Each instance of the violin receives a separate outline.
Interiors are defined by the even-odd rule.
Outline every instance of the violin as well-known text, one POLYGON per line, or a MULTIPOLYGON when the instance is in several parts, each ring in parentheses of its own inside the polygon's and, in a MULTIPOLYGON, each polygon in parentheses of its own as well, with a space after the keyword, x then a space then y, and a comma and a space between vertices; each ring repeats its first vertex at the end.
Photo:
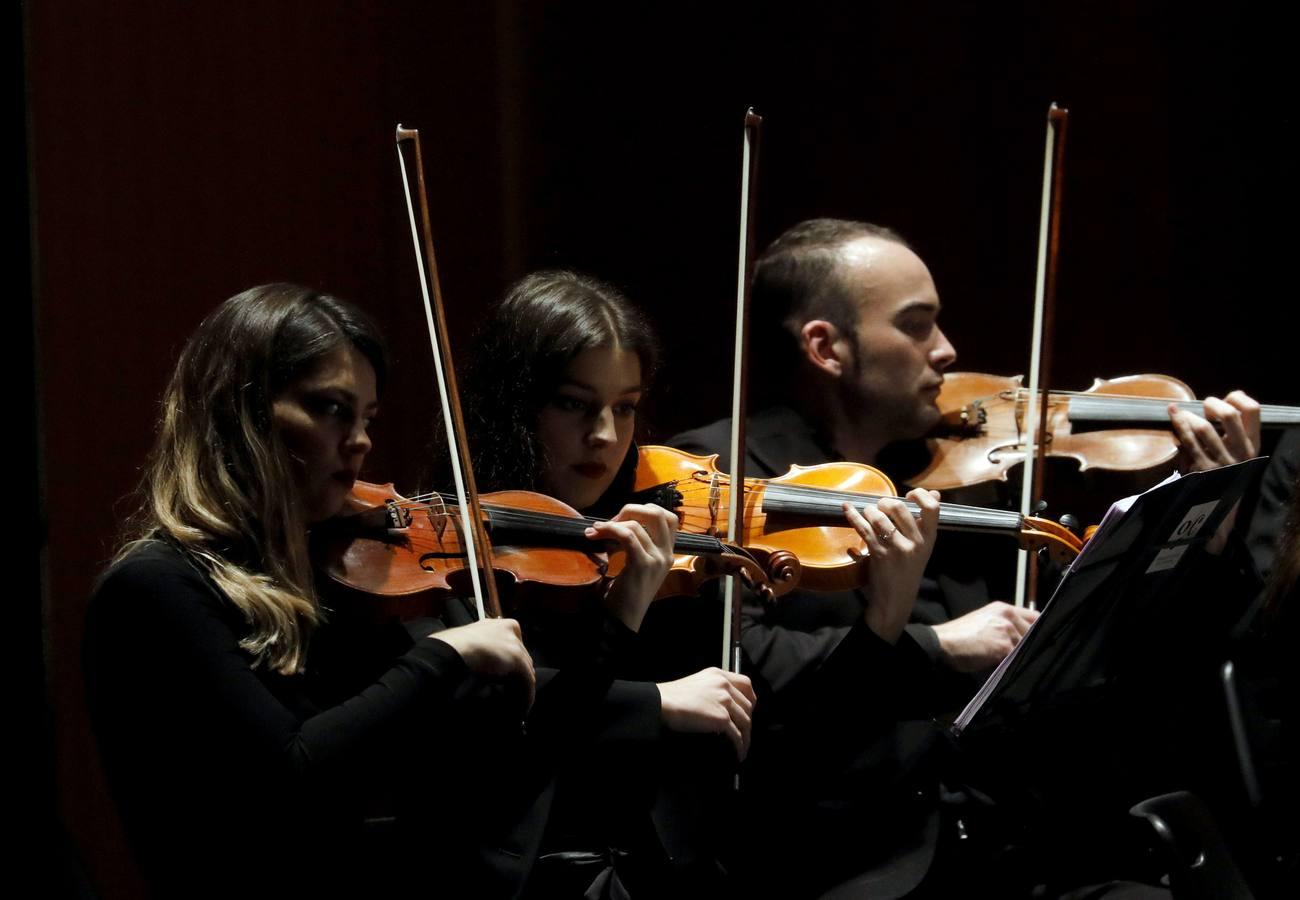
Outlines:
MULTIPOLYGON (((843 504, 873 503, 884 497, 896 497, 897 490, 885 473, 863 464, 842 462, 805 467, 794 465, 789 472, 775 479, 745 479, 743 528, 739 544, 763 565, 776 597, 796 585, 818 591, 847 590, 864 584, 869 560, 860 553, 861 538, 845 519, 843 504)), ((717 454, 705 457, 662 446, 643 446, 640 451, 635 487, 639 493, 667 489, 685 532, 710 535, 726 534, 720 514, 729 499, 731 478, 717 468, 717 454)), ((939 528, 1005 535, 1017 539, 1024 549, 1045 548, 1056 561, 1067 563, 1080 553, 1083 542, 1064 525, 1007 511, 940 503, 939 528)), ((911 514, 920 517, 919 505, 903 499, 911 514)))
MULTIPOLYGON (((355 483, 348 500, 348 513, 336 520, 315 543, 321 555, 325 574, 337 585, 374 597, 380 617, 407 618, 437 614, 448 597, 471 595, 470 565, 457 508, 438 493, 405 499, 389 484, 355 483)), ((564 611, 574 611, 588 591, 599 589, 622 569, 622 552, 608 554, 604 543, 587 539, 585 530, 600 520, 584 516, 560 501, 538 493, 515 490, 483 494, 480 498, 485 528, 491 539, 494 580, 502 587, 506 607, 519 605, 534 595, 547 606, 564 611)), ((711 536, 679 532, 675 549, 681 554, 660 595, 693 594, 706 579, 738 571, 761 592, 765 589, 763 569, 755 559, 711 536)))
MULTIPOLYGON (((1048 457, 1074 458, 1080 469, 1136 471, 1170 463, 1178 453, 1167 410, 1170 403, 1200 414, 1203 404, 1186 384, 1169 376, 1147 374, 1097 381, 1083 392, 1051 391, 1046 394, 1046 426, 1041 441, 1048 457)), ((1025 461, 1026 418, 1030 395, 1019 376, 1005 377, 976 373, 946 373, 937 401, 943 419, 926 442, 931 461, 910 482, 921 487, 942 490, 1007 479, 1009 469, 1025 461)), ((1300 426, 1300 407, 1261 406, 1261 424, 1266 427, 1300 426)))
MULTIPOLYGON (((401 497, 392 486, 358 481, 348 499, 349 512, 334 522, 319 545, 325 574, 335 583, 381 600, 380 611, 401 618, 436 613, 449 596, 472 596, 468 556, 457 508, 436 494, 413 498, 401 497)), ((586 521, 573 509, 553 498, 525 491, 508 491, 480 496, 489 529, 495 530, 492 559, 493 571, 509 584, 512 596, 524 588, 543 585, 565 589, 564 596, 581 597, 583 589, 593 589, 602 583, 607 566, 607 556, 589 542, 579 542, 586 521), (541 534, 528 541, 529 532, 541 534)))

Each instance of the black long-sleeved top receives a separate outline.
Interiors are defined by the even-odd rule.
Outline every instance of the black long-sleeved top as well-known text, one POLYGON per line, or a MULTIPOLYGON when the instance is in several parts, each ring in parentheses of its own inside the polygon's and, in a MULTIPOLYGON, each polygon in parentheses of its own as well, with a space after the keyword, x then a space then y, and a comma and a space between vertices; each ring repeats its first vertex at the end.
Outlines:
POLYGON ((365 657, 386 661, 373 681, 349 697, 332 696, 325 679, 281 675, 256 666, 239 642, 249 629, 236 608, 178 549, 159 540, 143 544, 106 573, 97 586, 88 614, 84 659, 88 700, 106 771, 142 867, 159 896, 283 896, 383 883, 386 873, 375 870, 362 825, 371 783, 412 749, 406 739, 417 725, 443 716, 469 673, 458 654, 447 643, 421 639, 394 656, 374 641, 354 646, 359 669, 365 657))
POLYGON ((570 622, 573 660, 539 660, 537 700, 526 719, 520 692, 469 673, 456 651, 426 633, 473 621, 463 604, 451 602, 443 619, 406 627, 370 625, 341 610, 314 636, 306 673, 287 677, 256 668, 238 641, 248 630, 235 606, 174 546, 160 541, 145 543, 100 579, 88 614, 85 660, 89 704, 110 782, 146 876, 158 896, 294 896, 317 893, 393 896, 415 890, 435 896, 514 897, 525 889, 547 841, 563 845, 577 830, 588 836, 644 824, 636 838, 653 845, 656 824, 671 850, 670 822, 652 819, 663 733, 655 684, 614 679, 616 662, 630 653, 636 637, 607 616, 581 616, 570 622))
POLYGON ((582 887, 612 859, 624 886, 636 897, 713 895, 720 876, 716 861, 718 823, 710 818, 718 812, 707 796, 724 787, 735 756, 731 744, 719 735, 673 733, 661 725, 658 680, 667 680, 646 657, 647 648, 639 635, 614 618, 592 597, 582 612, 554 614, 538 608, 518 610, 526 642, 537 664, 556 666, 554 678, 543 688, 551 670, 539 669, 539 699, 528 726, 530 767, 554 774, 554 790, 541 836, 542 870, 528 881, 526 897, 550 897, 580 881, 582 887), (554 854, 575 852, 605 856, 582 865, 554 864, 554 854), (569 688, 558 693, 555 684, 567 680, 569 688))

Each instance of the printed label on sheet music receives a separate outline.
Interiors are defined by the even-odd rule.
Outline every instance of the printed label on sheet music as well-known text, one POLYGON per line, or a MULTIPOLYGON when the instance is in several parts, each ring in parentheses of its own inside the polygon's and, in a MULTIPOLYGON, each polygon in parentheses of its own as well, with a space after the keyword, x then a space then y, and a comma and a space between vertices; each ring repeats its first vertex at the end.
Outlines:
POLYGON ((1174 568, 1188 549, 1189 544, 1181 544, 1176 546, 1166 547, 1158 552, 1146 571, 1146 575, 1174 568))
POLYGON ((1193 506, 1189 509, 1182 520, 1165 543, 1188 540, 1195 537, 1211 516, 1219 501, 1215 500, 1193 506))

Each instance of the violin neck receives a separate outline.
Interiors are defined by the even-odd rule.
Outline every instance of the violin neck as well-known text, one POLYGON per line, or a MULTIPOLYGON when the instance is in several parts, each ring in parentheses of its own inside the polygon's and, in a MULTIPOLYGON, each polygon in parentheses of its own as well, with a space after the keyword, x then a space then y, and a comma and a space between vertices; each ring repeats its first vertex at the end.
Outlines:
MULTIPOLYGON (((497 542, 512 535, 544 539, 547 543, 569 545, 598 551, 602 548, 584 534, 587 528, 603 520, 584 516, 574 517, 487 503, 484 507, 490 531, 497 542)), ((674 544, 674 551, 683 554, 697 555, 724 554, 726 550, 721 541, 715 537, 678 532, 674 544)))
MULTIPOLYGON (((1079 425, 1095 424, 1101 426, 1120 423, 1137 427, 1166 428, 1170 426, 1168 406, 1173 402, 1179 407, 1197 414, 1203 414, 1203 402, 1198 400, 1185 401, 1171 401, 1167 399, 1080 394, 1069 397, 1069 418, 1072 424, 1079 425)), ((1279 428, 1300 425, 1300 407, 1265 405, 1260 410, 1261 426, 1279 428)))
MULTIPOLYGON (((876 505, 882 497, 801 486, 782 486, 769 483, 764 492, 762 504, 766 515, 785 515, 813 520, 808 524, 844 525, 843 503, 847 502, 859 507, 865 504, 876 505)), ((947 503, 940 503, 939 527, 946 530, 965 531, 1018 536, 1023 522, 1020 513, 947 503)), ((921 516, 920 507, 912 501, 903 499, 903 503, 915 519, 921 516)))

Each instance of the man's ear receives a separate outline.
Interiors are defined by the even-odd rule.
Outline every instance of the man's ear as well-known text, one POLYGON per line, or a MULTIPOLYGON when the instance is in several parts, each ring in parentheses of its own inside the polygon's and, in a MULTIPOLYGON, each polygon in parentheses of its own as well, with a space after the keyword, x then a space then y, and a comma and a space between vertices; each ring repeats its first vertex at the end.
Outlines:
POLYGON ((812 320, 805 323, 800 330, 800 347, 803 356, 814 368, 834 378, 839 378, 854 365, 852 345, 839 331, 835 325, 825 320, 812 320))

